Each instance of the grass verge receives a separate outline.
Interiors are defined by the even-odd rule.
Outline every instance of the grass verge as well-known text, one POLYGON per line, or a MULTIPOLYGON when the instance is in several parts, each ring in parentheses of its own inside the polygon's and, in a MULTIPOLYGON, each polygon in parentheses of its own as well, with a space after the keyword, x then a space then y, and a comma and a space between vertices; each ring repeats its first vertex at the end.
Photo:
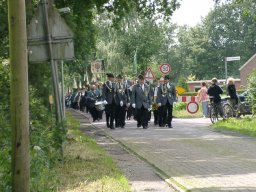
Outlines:
POLYGON ((245 118, 238 119, 234 118, 231 118, 225 121, 219 121, 211 126, 215 128, 217 129, 224 130, 229 130, 234 131, 251 136, 256 136, 256 119, 254 118, 249 117, 245 117, 245 118))
POLYGON ((80 129, 80 123, 69 115, 68 118, 68 124, 69 128, 68 135, 68 144, 66 144, 64 154, 64 163, 55 169, 59 174, 59 182, 58 191, 63 192, 80 192, 84 191, 89 192, 111 192, 115 191, 122 192, 127 192, 131 190, 128 180, 116 166, 111 157, 99 146, 97 144, 94 139, 84 136, 80 129))

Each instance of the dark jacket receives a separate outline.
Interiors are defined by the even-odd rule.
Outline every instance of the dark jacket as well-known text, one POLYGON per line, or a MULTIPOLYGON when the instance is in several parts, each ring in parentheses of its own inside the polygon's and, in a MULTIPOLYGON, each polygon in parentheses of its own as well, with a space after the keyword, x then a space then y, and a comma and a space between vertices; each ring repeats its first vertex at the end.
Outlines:
POLYGON ((237 95, 235 85, 228 85, 227 90, 227 94, 229 95, 231 99, 237 99, 238 98, 237 95))
POLYGON ((146 109, 150 108, 151 102, 150 91, 150 87, 146 84, 144 84, 144 92, 142 89, 139 84, 135 84, 132 91, 131 104, 135 103, 137 109, 140 109, 143 105, 146 109))
POLYGON ((158 89, 156 101, 157 103, 161 103, 162 106, 166 105, 166 104, 168 100, 169 104, 173 105, 173 102, 176 102, 176 90, 174 85, 170 83, 168 86, 168 88, 167 85, 160 85, 158 89), (166 86, 165 88, 164 86, 165 86, 166 86), (163 92, 164 91, 166 92, 163 92))
POLYGON ((112 104, 113 101, 114 103, 115 87, 115 83, 113 83, 113 81, 111 86, 109 81, 108 81, 104 83, 102 90, 102 99, 103 101, 106 100, 108 104, 112 104))
POLYGON ((214 97, 209 99, 213 99, 214 103, 218 103, 221 102, 221 98, 220 96, 223 92, 223 91, 218 85, 214 84, 212 85, 208 88, 207 93, 210 97, 214 97))

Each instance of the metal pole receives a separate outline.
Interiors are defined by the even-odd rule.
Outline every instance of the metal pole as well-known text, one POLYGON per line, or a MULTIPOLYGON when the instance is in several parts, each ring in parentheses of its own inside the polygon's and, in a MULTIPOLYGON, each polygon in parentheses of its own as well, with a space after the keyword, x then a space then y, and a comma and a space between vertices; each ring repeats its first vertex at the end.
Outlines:
POLYGON ((48 44, 49 52, 49 56, 51 65, 52 77, 54 89, 54 97, 56 105, 56 113, 57 121, 59 124, 62 120, 61 108, 60 103, 61 105, 59 91, 58 87, 58 83, 57 72, 54 59, 53 60, 53 55, 52 40, 49 27, 49 22, 47 5, 49 4, 48 0, 42 0, 44 13, 45 20, 45 24, 47 40, 48 44))
POLYGON ((226 84, 227 82, 227 58, 225 56, 225 74, 226 84))
POLYGON ((62 110, 63 118, 65 118, 65 103, 64 88, 64 68, 63 63, 64 63, 62 59, 61 64, 61 78, 62 92, 62 102, 63 100, 62 107, 63 105, 62 110))

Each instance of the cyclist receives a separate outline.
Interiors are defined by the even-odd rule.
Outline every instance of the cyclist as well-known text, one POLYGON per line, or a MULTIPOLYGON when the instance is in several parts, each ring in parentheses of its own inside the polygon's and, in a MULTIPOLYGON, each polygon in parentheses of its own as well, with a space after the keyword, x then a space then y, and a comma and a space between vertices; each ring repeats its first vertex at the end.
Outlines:
POLYGON ((221 96, 220 96, 223 92, 223 91, 218 84, 218 82, 217 78, 213 78, 211 81, 211 86, 208 88, 207 93, 210 97, 210 99, 216 106, 218 110, 220 116, 224 118, 225 118, 224 115, 223 108, 221 102, 221 96))

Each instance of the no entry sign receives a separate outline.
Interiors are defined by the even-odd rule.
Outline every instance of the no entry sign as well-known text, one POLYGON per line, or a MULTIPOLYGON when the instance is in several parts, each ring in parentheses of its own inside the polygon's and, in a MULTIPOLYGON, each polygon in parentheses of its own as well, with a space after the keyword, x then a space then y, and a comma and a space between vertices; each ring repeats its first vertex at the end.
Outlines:
POLYGON ((192 114, 197 113, 199 109, 199 105, 195 102, 189 102, 187 105, 187 111, 192 114))
POLYGON ((161 64, 160 67, 160 71, 164 74, 168 74, 171 70, 171 66, 169 64, 165 63, 166 64, 161 64))

